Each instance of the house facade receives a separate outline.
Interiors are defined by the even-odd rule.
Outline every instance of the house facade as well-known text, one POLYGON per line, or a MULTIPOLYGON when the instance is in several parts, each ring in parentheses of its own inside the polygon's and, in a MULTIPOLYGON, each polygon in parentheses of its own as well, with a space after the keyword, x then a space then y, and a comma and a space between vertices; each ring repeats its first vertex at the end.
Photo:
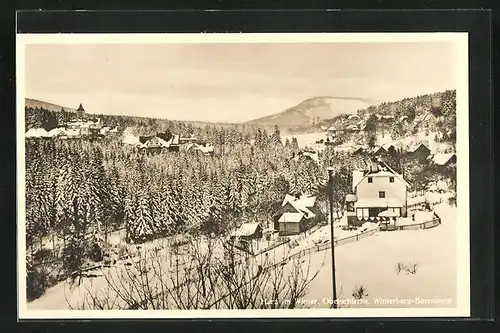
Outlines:
POLYGON ((353 193, 346 196, 347 215, 348 223, 354 225, 359 225, 367 221, 378 221, 382 219, 390 218, 405 217, 407 213, 407 191, 410 186, 404 179, 401 174, 396 172, 383 162, 379 161, 373 161, 367 170, 353 172, 353 193))

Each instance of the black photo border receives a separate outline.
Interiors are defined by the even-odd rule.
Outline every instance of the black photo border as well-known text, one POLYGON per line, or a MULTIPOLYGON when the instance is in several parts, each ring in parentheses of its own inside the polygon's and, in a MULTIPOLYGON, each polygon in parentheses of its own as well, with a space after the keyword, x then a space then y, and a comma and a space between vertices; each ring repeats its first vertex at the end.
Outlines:
POLYGON ((15 63, 15 33, 124 33, 271 32, 469 32, 469 84, 470 200, 470 255, 471 318, 342 318, 244 319, 187 319, 109 320, 92 319, 92 323, 81 325, 86 320, 23 320, 15 327, 28 331, 41 329, 45 331, 67 330, 71 332, 81 330, 86 332, 94 329, 124 331, 137 331, 147 324, 147 330, 185 331, 228 330, 312 330, 339 329, 404 330, 410 332, 420 332, 431 327, 439 331, 451 326, 458 330, 457 322, 467 322, 474 327, 473 332, 491 328, 493 315, 494 278, 493 215, 493 147, 492 26, 492 11, 484 10, 341 10, 235 10, 125 11, 62 11, 31 10, 17 12, 17 21, 5 20, 0 28, 17 24, 17 30, 1 33, 2 41, 0 71, 2 77, 0 94, 3 156, 6 163, 2 164, 0 190, 0 210, 10 231, 3 233, 5 253, 11 256, 7 270, 11 273, 10 282, 4 288, 2 295, 11 301, 0 310, 2 319, 11 323, 5 331, 12 331, 12 321, 17 321, 16 250, 16 200, 15 63))

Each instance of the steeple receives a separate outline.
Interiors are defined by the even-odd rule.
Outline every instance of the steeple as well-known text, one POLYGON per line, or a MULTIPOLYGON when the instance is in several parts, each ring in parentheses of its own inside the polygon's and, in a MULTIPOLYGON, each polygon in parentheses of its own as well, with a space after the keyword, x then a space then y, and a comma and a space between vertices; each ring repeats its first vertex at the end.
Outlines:
POLYGON ((81 103, 80 104, 77 110, 76 109, 77 117, 82 118, 85 113, 85 111, 81 103))

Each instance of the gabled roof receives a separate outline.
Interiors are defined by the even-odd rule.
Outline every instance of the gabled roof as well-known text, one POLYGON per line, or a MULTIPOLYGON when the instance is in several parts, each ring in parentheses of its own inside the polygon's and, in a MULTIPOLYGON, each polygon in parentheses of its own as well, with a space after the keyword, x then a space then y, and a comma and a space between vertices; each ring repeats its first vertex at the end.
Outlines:
POLYGON ((60 135, 64 135, 65 133, 65 128, 55 128, 53 129, 52 129, 48 132, 49 136, 54 137, 60 135))
POLYGON ((408 149, 408 152, 412 153, 418 150, 419 148, 424 147, 428 150, 430 151, 430 150, 426 145, 422 143, 419 143, 413 146, 408 149))
POLYGON ((353 172, 353 192, 356 188, 366 177, 390 177, 392 176, 398 178, 407 188, 412 186, 404 179, 402 175, 398 173, 391 168, 385 163, 379 160, 378 162, 380 171, 372 173, 368 172, 366 173, 358 170, 353 172))
POLYGON ((156 146, 164 148, 166 148, 170 146, 170 144, 164 140, 158 137, 153 137, 142 144, 141 148, 153 147, 156 146))
POLYGON ((186 145, 186 150, 196 150, 200 151, 205 154, 209 154, 214 153, 215 150, 213 145, 201 145, 194 143, 190 143, 186 145))
POLYGON ((294 196, 286 194, 284 201, 282 203, 282 207, 289 203, 297 212, 298 213, 304 213, 307 219, 314 217, 315 215, 309 208, 315 207, 314 206, 316 201, 316 197, 312 196, 301 196, 299 199, 294 196))
POLYGON ((25 137, 50 137, 49 133, 44 129, 42 128, 31 128, 33 129, 29 129, 25 134, 25 137))
POLYGON ((440 165, 444 165, 448 163, 455 155, 454 153, 447 153, 443 154, 436 154, 432 159, 432 161, 436 164, 440 165))
POLYGON ((235 233, 236 236, 249 236, 254 234, 259 226, 259 223, 245 223, 240 226, 240 227, 235 233))
POLYGON ((363 171, 358 170, 354 170, 353 173, 353 178, 352 189, 354 192, 356 188, 359 183, 364 179, 364 175, 363 171))
POLYGON ((80 104, 77 110, 78 111, 85 111, 81 103, 80 104))
POLYGON ((307 157, 311 159, 317 163, 319 163, 319 157, 317 152, 316 151, 312 152, 308 151, 300 151, 295 158, 296 162, 301 156, 307 157))
POLYGON ((68 129, 65 131, 65 135, 69 137, 76 137, 80 135, 80 130, 78 129, 68 129))

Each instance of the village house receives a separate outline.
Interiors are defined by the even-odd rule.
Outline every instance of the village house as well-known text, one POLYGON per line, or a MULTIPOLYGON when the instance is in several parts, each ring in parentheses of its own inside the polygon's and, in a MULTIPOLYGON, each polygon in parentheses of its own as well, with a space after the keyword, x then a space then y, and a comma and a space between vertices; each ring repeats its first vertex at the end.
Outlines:
POLYGON ((433 156, 432 161, 434 164, 441 168, 445 168, 452 164, 456 164, 456 154, 452 153, 445 153, 443 154, 437 154, 433 156))
POLYGON ((66 135, 66 129, 64 128, 58 127, 60 128, 55 128, 50 130, 48 133, 50 137, 55 138, 59 138, 66 135))
POLYGON ((386 156, 388 155, 388 151, 382 146, 375 146, 377 147, 373 147, 371 151, 371 155, 375 157, 381 157, 386 156))
POLYGON ((334 137, 345 133, 345 130, 342 128, 338 126, 333 125, 329 127, 327 131, 327 136, 334 137))
POLYGON ((422 161, 422 160, 426 160, 429 156, 431 152, 431 151, 425 144, 421 143, 418 144, 413 146, 409 148, 407 152, 407 156, 414 159, 422 161))
POLYGON ((386 152, 390 155, 394 156, 397 155, 398 151, 399 151, 401 146, 399 143, 395 142, 391 142, 383 145, 382 146, 386 152))
POLYGON ((166 149, 170 152, 179 152, 180 148, 180 135, 177 134, 177 135, 174 134, 168 143, 168 148, 166 149))
POLYGON ((188 144, 186 147, 186 151, 194 153, 205 156, 213 156, 215 151, 214 145, 210 145, 206 143, 202 145, 203 144, 191 143, 193 144, 188 144))
POLYGON ((351 133, 358 132, 360 131, 360 130, 358 126, 354 124, 352 124, 345 127, 345 132, 351 133))
POLYGON ((139 142, 138 146, 140 150, 150 153, 159 153, 163 150, 164 150, 168 149, 169 143, 164 140, 156 136, 146 137, 147 136, 142 136, 140 137, 139 138, 139 142))
POLYGON ((58 138, 62 139, 77 139, 81 138, 79 129, 67 129, 63 132, 65 133, 58 138))
POLYGON ((43 128, 31 128, 33 129, 29 129, 25 134, 25 138, 29 139, 34 138, 49 138, 51 137, 47 131, 43 128))
POLYGON ((179 140, 179 144, 184 145, 182 144, 196 143, 197 141, 197 139, 193 136, 192 135, 188 137, 182 136, 180 136, 179 140))
POLYGON ((244 223, 236 230, 231 234, 231 238, 236 238, 240 240, 246 241, 250 241, 256 239, 261 239, 263 235, 263 231, 262 226, 258 223, 244 223))
POLYGON ((295 235, 304 232, 310 228, 321 219, 321 214, 316 204, 316 197, 307 195, 299 196, 286 195, 282 203, 281 208, 278 212, 274 214, 274 228, 278 231, 280 235, 295 235))
POLYGON ((314 163, 319 163, 319 156, 317 151, 306 150, 298 152, 295 156, 295 154, 292 155, 293 160, 297 161, 304 160, 310 160, 316 162, 314 163))
POLYGON ((373 160, 367 170, 353 172, 353 182, 352 187, 353 193, 346 196, 347 215, 348 223, 352 225, 360 225, 367 221, 377 221, 383 219, 390 218, 405 217, 407 213, 407 191, 410 186, 404 179, 401 174, 397 173, 386 164, 379 160, 373 160))
POLYGON ((230 234, 230 240, 232 243, 232 245, 241 250, 248 252, 254 252, 254 250, 258 249, 258 242, 263 236, 263 229, 260 223, 244 223, 237 229, 230 234), (254 242, 257 241, 257 243, 254 242))

